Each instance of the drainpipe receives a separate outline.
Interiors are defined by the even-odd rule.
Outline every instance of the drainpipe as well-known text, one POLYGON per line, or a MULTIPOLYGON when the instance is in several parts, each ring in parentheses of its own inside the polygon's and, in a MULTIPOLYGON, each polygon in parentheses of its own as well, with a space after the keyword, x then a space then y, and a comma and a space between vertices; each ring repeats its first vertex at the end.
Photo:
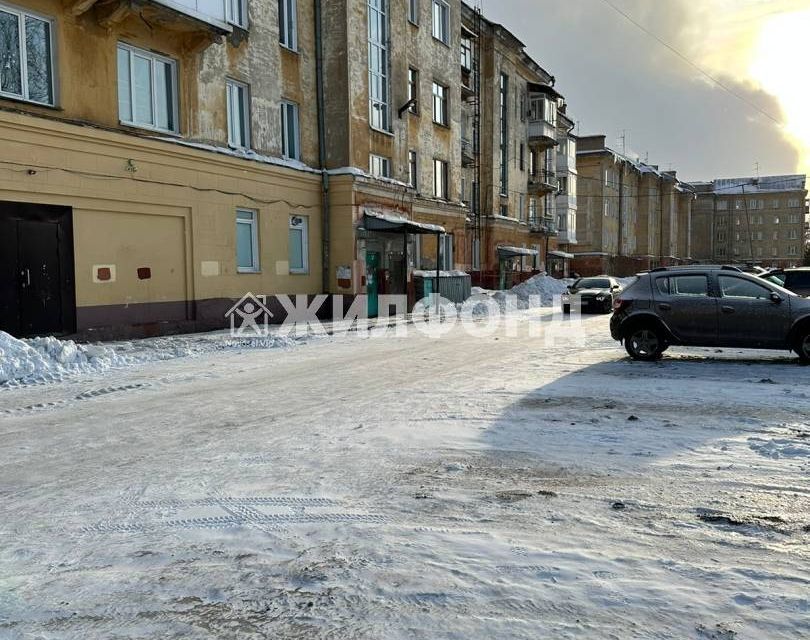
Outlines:
POLYGON ((319 162, 322 178, 322 285, 323 293, 328 294, 331 286, 330 269, 331 256, 330 251, 330 214, 329 175, 326 168, 326 162, 325 105, 325 97, 323 63, 322 16, 322 0, 315 0, 315 35, 318 125, 319 162))

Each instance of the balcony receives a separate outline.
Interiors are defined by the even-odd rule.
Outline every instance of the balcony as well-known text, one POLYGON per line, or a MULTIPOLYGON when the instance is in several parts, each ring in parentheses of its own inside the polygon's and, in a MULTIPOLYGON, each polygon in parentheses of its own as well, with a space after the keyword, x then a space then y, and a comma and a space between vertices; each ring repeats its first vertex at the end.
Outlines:
POLYGON ((470 70, 462 67, 461 81, 461 89, 462 99, 466 101, 471 101, 476 97, 475 80, 473 72, 470 70))
POLYGON ((228 23, 225 0, 70 0, 69 11, 73 16, 80 16, 92 10, 100 26, 108 29, 132 16, 136 16, 153 27, 157 26, 173 33, 185 35, 202 36, 206 44, 210 44, 233 32, 232 26, 228 23))
POLYGON ((545 120, 531 120, 529 123, 529 141, 530 145, 542 148, 550 148, 557 145, 557 130, 556 126, 545 120))
POLYGON ((553 237, 558 235, 558 230, 557 225, 553 217, 546 216, 540 217, 535 217, 533 216, 529 218, 528 223, 530 233, 553 237))
POLYGON ((556 176, 556 173, 548 170, 540 170, 533 175, 529 175, 528 188, 529 193, 533 195, 544 195, 557 192, 559 188, 559 181, 556 176))

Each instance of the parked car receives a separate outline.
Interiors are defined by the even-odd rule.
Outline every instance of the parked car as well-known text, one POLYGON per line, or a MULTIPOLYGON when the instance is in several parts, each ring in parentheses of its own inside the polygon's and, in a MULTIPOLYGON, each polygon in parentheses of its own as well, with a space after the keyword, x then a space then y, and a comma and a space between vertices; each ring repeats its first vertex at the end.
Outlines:
POLYGON ((642 275, 618 297, 614 305, 614 314, 611 320, 611 334, 615 340, 622 342, 632 359, 648 361, 658 359, 669 346, 731 347, 759 349, 783 349, 796 351, 804 363, 810 363, 810 301, 776 284, 742 272, 736 267, 714 266, 661 268, 642 275))
POLYGON ((804 297, 810 297, 810 266, 804 268, 782 269, 771 270, 760 276, 767 281, 776 284, 797 294, 804 297))
POLYGON ((568 293, 562 295, 562 308, 564 313, 569 314, 572 304, 580 303, 582 312, 589 313, 612 313, 614 300, 623 291, 620 283, 614 278, 607 276, 599 276, 588 278, 580 278, 572 285, 568 287, 568 293))

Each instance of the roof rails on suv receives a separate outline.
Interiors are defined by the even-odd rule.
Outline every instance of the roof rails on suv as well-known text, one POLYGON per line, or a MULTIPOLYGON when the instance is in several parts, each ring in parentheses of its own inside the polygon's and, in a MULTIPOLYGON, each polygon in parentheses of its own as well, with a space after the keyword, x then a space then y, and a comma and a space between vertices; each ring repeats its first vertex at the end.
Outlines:
POLYGON ((664 267, 659 267, 651 270, 650 273, 655 273, 679 270, 717 270, 730 271, 739 273, 743 273, 743 270, 738 267, 731 265, 688 265, 664 267))

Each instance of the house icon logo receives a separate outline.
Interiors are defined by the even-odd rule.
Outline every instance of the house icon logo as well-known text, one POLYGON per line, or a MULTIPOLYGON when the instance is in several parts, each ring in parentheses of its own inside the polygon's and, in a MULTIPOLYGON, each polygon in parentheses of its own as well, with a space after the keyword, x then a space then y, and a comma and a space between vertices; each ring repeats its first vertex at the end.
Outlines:
POLYGON ((232 307, 225 314, 225 318, 230 320, 231 337, 243 337, 249 335, 266 338, 269 334, 269 320, 274 317, 273 313, 267 308, 267 296, 258 296, 248 292, 232 307))

